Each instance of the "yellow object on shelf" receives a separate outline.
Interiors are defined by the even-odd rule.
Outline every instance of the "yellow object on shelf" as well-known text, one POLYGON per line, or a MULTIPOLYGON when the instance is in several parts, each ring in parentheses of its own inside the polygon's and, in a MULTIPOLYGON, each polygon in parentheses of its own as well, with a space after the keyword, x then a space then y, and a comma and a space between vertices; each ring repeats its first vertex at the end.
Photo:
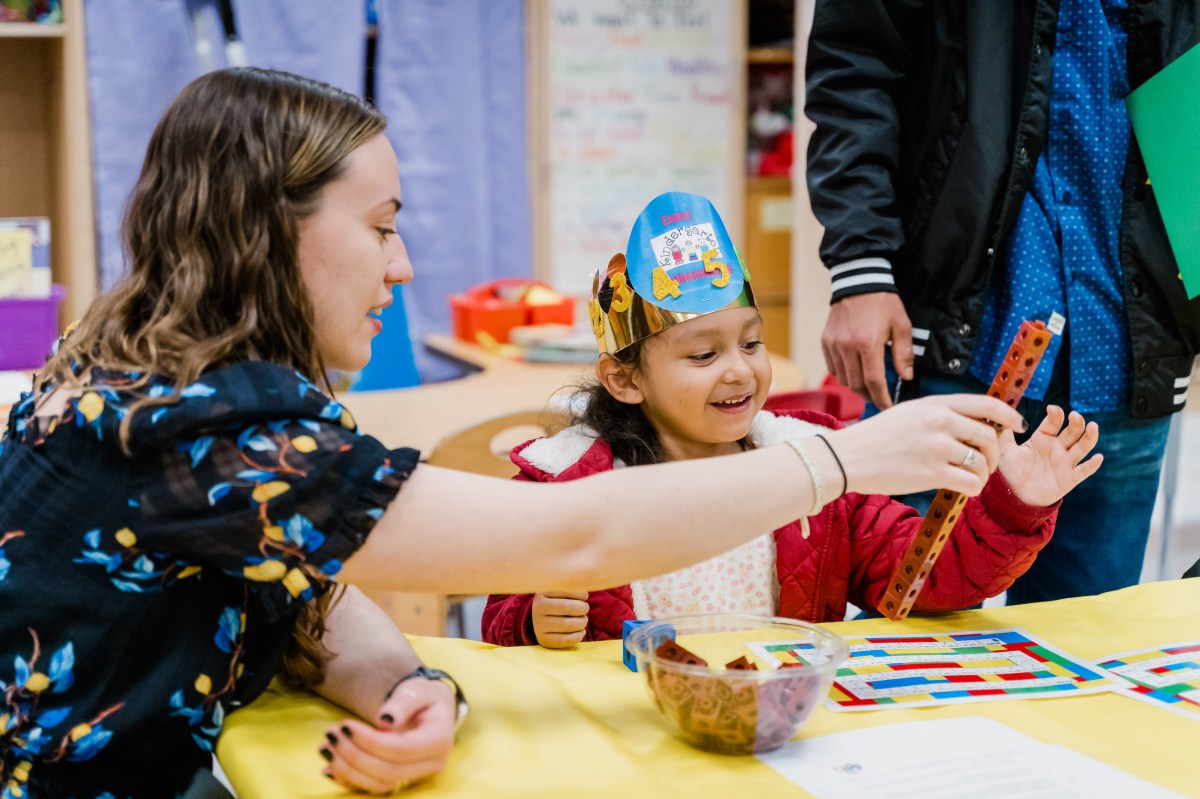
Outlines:
POLYGON ((31 292, 33 280, 32 249, 32 235, 28 229, 0 229, 0 297, 25 296, 31 292))

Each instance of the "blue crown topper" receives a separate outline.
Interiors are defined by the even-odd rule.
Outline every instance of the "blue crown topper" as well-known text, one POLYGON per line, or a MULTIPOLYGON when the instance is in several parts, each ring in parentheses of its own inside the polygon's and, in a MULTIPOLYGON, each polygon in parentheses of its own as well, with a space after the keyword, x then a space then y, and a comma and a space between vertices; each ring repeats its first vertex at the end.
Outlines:
POLYGON ((756 305, 749 285, 750 275, 740 258, 717 211, 706 197, 673 191, 654 198, 635 221, 625 254, 614 256, 607 269, 596 274, 590 315, 601 351, 613 353, 645 337, 692 318, 728 308, 756 305))
POLYGON ((649 203, 634 224, 626 250, 627 268, 632 289, 653 303, 670 311, 686 313, 706 313, 726 306, 737 298, 745 281, 736 251, 722 220, 709 200, 699 195, 673 192, 658 196, 649 203))

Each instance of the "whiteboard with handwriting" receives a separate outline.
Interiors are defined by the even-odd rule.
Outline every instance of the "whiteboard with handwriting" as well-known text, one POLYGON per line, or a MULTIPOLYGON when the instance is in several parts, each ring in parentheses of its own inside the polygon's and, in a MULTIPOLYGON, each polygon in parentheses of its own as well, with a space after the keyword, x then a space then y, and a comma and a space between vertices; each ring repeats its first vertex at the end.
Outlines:
POLYGON ((540 269, 560 291, 582 295, 590 292, 592 271, 604 267, 615 252, 624 252, 635 217, 653 197, 667 191, 688 191, 708 196, 734 231, 741 214, 741 184, 734 185, 744 160, 743 141, 738 134, 743 116, 744 5, 730 0, 548 0, 543 28, 545 63, 543 117, 546 152, 532 154, 548 167, 540 185, 547 195, 542 206, 543 264, 540 269))

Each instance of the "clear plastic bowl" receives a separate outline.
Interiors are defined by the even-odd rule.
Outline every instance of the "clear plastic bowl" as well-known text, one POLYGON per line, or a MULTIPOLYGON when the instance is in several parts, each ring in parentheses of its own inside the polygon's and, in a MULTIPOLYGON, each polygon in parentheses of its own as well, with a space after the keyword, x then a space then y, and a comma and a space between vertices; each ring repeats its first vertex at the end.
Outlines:
POLYGON ((843 638, 816 625, 791 619, 738 614, 707 614, 664 618, 643 624, 630 633, 627 643, 655 705, 678 737, 699 749, 722 754, 749 754, 777 749, 793 737, 828 692, 837 668, 850 655, 843 638), (783 642, 799 642, 805 663, 777 668, 747 644, 753 643, 769 647, 783 642), (655 654, 661 645, 671 638, 689 652, 707 661, 708 665, 681 663, 655 654), (726 669, 724 665, 744 655, 758 670, 726 669))

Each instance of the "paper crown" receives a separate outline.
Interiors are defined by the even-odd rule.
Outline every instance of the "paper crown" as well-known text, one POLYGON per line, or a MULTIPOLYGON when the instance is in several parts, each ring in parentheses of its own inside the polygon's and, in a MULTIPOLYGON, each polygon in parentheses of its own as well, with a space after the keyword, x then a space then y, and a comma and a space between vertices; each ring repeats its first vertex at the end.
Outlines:
POLYGON ((750 286, 750 275, 712 203, 703 196, 672 191, 652 199, 634 223, 625 253, 613 255, 606 270, 598 270, 594 276, 589 311, 592 327, 601 352, 613 354, 649 336, 696 317, 735 307, 757 307, 750 286))

